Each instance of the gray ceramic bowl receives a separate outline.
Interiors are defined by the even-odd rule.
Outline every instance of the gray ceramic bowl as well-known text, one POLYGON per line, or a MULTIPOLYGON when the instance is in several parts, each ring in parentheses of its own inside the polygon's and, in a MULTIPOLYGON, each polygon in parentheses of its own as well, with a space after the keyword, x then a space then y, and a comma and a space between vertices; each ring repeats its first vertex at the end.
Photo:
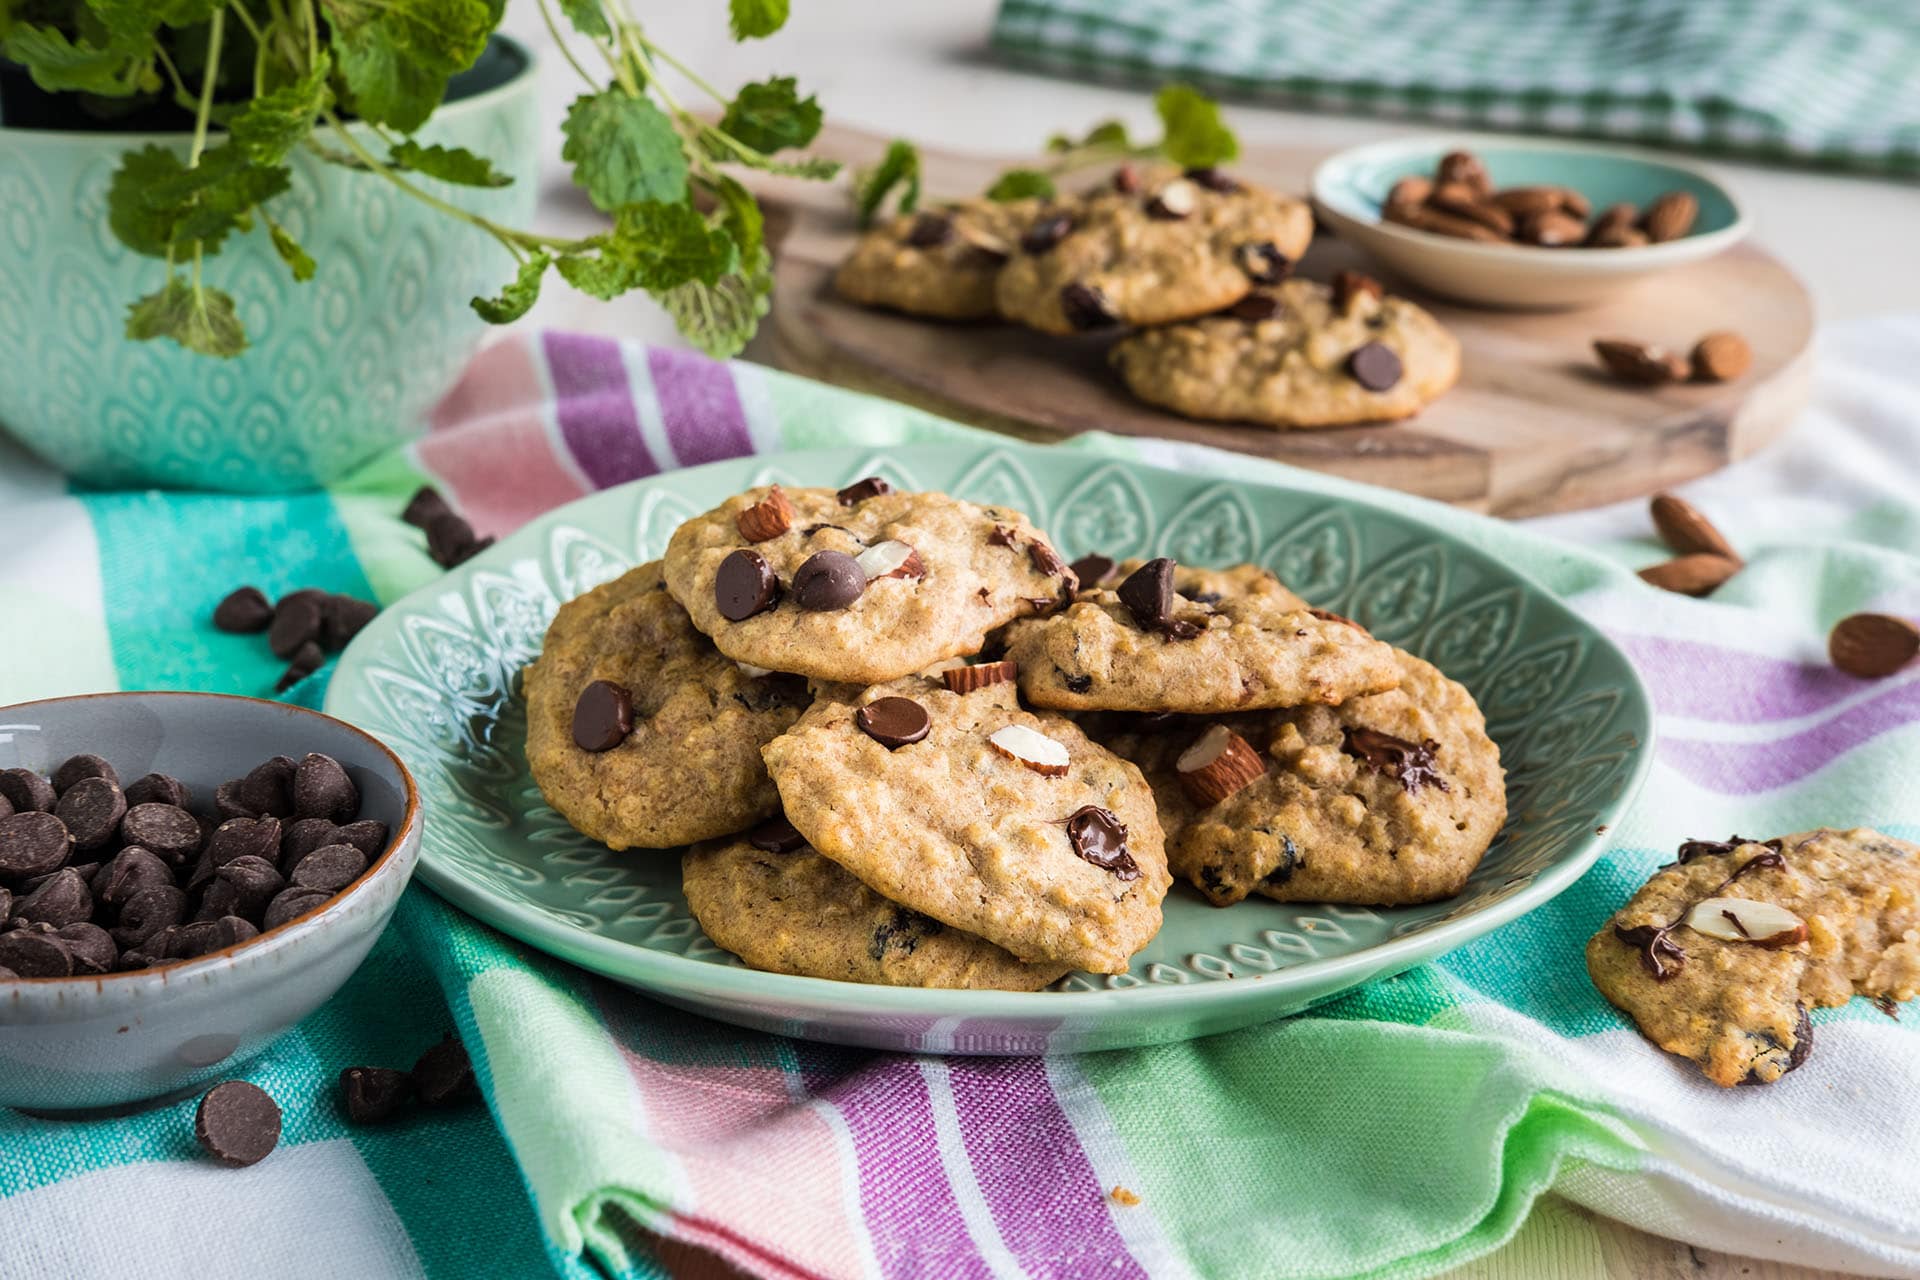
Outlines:
POLYGON ((362 816, 386 821, 394 837, 358 881, 324 906, 234 948, 160 969, 61 979, 0 981, 0 1105, 39 1111, 92 1111, 162 1098, 229 1074, 333 995, 364 960, 398 904, 417 860, 423 823, 414 781, 398 758, 374 737, 324 714, 288 704, 224 695, 170 692, 128 692, 61 698, 0 708, 0 768, 24 767, 45 773, 76 752, 100 753, 128 780, 158 769, 190 785, 197 804, 219 785, 276 754, 323 753, 339 760, 362 792, 362 816))

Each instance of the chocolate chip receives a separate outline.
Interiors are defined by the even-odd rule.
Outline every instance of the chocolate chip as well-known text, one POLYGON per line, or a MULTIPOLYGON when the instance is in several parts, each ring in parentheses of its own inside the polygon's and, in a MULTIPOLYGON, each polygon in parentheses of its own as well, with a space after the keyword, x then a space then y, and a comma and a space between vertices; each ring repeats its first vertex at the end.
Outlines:
POLYGON ((203 1149, 218 1162, 229 1167, 252 1166, 272 1152, 281 1137, 281 1109, 265 1091, 246 1081, 228 1081, 214 1087, 202 1099, 195 1113, 195 1137, 203 1149))
POLYGON ((69 758, 56 768, 51 777, 51 784, 57 793, 62 794, 78 782, 91 778, 101 778, 118 785, 118 775, 110 763, 98 755, 78 754, 69 758))
POLYGON ((915 248, 930 248, 945 243, 953 235, 953 222, 950 216, 938 213, 922 212, 913 222, 905 238, 905 243, 915 248))
POLYGON ((120 835, 125 844, 146 848, 172 865, 179 866, 199 850, 202 839, 201 825, 190 812, 172 805, 149 803, 128 809, 120 824, 120 835))
POLYGON ((765 852, 781 854, 793 852, 807 845, 807 839, 782 815, 768 820, 749 831, 746 838, 751 847, 765 852))
POLYGON ((358 878, 366 869, 367 859, 359 850, 347 845, 329 845, 313 851, 298 863, 291 876, 292 885, 306 889, 318 889, 330 894, 337 893, 358 878))
POLYGON ((110 931, 113 938, 124 950, 147 950, 146 945, 160 932, 178 925, 186 917, 187 901, 186 893, 171 883, 142 890, 136 893, 121 906, 117 925, 110 931))
POLYGON ((233 914, 252 921, 262 917, 266 907, 286 886, 285 879, 273 863, 265 859, 249 855, 238 858, 216 869, 217 882, 208 889, 208 898, 221 904, 220 915, 233 914))
POLYGON ((1012 548, 1018 545, 1017 537, 1012 529, 1004 525, 996 524, 988 535, 987 540, 990 545, 1012 548))
POLYGON ((1390 389, 1401 379, 1402 363, 1399 356, 1390 348, 1380 342, 1368 342, 1352 352, 1345 363, 1348 373, 1367 390, 1376 392, 1390 389))
POLYGON ((1291 271, 1292 263, 1271 241, 1250 241, 1236 246, 1234 253, 1235 263, 1250 280, 1259 285, 1275 285, 1285 279, 1291 271))
POLYGON ((1075 281, 1062 287, 1060 294, 1061 307, 1067 321, 1074 330, 1084 331, 1110 327, 1118 323, 1119 318, 1106 297, 1098 288, 1075 281))
POLYGON ((1813 1049, 1814 1035, 1805 1003, 1797 1004, 1797 1018, 1794 1031, 1795 1043, 1790 1051, 1788 1061, 1783 1071, 1790 1072, 1797 1069, 1807 1061, 1813 1049))
POLYGON ((1238 181, 1223 171, 1213 167, 1188 168, 1183 176, 1204 188, 1217 193, 1230 194, 1239 192, 1242 188, 1238 181))
POLYGON ((0 965, 22 978, 57 978, 70 976, 73 971, 73 957, 66 943, 56 935, 18 928, 0 935, 0 965))
POLYGON ((127 809, 123 793, 114 780, 102 776, 88 776, 77 780, 63 790, 54 812, 68 830, 77 849, 88 850, 103 847, 114 835, 127 809))
POLYGON ((74 975, 102 974, 113 971, 120 953, 106 930, 91 922, 77 921, 59 928, 55 934, 69 951, 74 975))
POLYGON ((294 816, 327 818, 336 821, 351 819, 357 814, 360 802, 358 789, 339 761, 323 754, 309 752, 296 766, 292 791, 294 816))
POLYGON ((124 789, 124 801, 129 807, 146 803, 163 803, 182 808, 190 808, 191 792, 185 784, 170 776, 158 773, 148 773, 124 789))
POLYGON ((1117 590, 1118 597, 1141 629, 1151 630, 1163 627, 1171 619, 1174 596, 1174 560, 1160 556, 1144 564, 1121 583, 1117 590))
POLYGON ((923 740, 930 730, 930 719, 924 707, 910 698, 891 696, 878 699, 859 708, 855 717, 858 727, 870 737, 891 750, 923 740))
POLYGON ((275 756, 257 766, 242 779, 236 781, 233 795, 248 811, 244 813, 226 816, 270 816, 285 818, 293 816, 293 785, 298 766, 291 757, 275 756))
POLYGON ((220 948, 221 930, 214 920, 185 923, 173 930, 168 940, 165 954, 170 958, 185 960, 197 958, 220 948))
POLYGON ((907 908, 896 906, 888 919, 877 925, 870 937, 867 950, 871 960, 881 961, 890 949, 911 955, 922 939, 943 932, 945 926, 939 921, 907 908))
POLYGON ((15 811, 11 803, 4 796, 0 796, 0 817, 12 816, 15 811))
POLYGON ((1160 626, 1161 635, 1172 641, 1181 641, 1196 638, 1204 629, 1197 623, 1187 619, 1171 618, 1160 626))
POLYGON ((367 819, 346 824, 338 828, 335 838, 337 842, 349 845, 359 850, 370 863, 377 859, 385 850, 389 842, 390 831, 386 823, 378 820, 367 819))
POLYGON ((212 615, 213 625, 220 631, 236 634, 255 634, 268 628, 274 616, 274 607, 257 587, 243 586, 233 591, 219 602, 212 615))
POLYGON ((410 498, 400 517, 406 523, 425 530, 435 517, 451 513, 451 509, 437 490, 430 486, 421 486, 410 498))
POLYGON ((1343 730, 1342 751, 1360 760, 1373 771, 1393 777, 1408 794, 1417 793, 1424 785, 1433 784, 1444 792, 1450 788, 1436 766, 1435 759, 1438 743, 1430 739, 1417 744, 1369 728, 1349 726, 1343 730))
POLYGON ((1061 674, 1063 683, 1069 691, 1077 694, 1089 691, 1092 685, 1092 679, 1090 675, 1075 675, 1062 672, 1061 674))
POLYGON ((12 909, 15 916, 34 922, 42 922, 57 928, 87 920, 93 912, 92 897, 84 880, 73 870, 69 868, 60 870, 44 880, 31 892, 14 902, 12 909))
POLYGON ((1228 308, 1229 313, 1236 318, 1248 322, 1257 322, 1278 316, 1283 306, 1275 295, 1260 293, 1251 293, 1228 308))
POLYGON ((456 1102, 478 1091, 467 1052, 456 1038, 448 1036, 423 1054, 411 1071, 412 1082, 421 1101, 432 1107, 456 1102))
POLYGON ((275 608, 268 632, 268 644, 272 653, 283 660, 290 659, 305 644, 318 641, 323 620, 319 593, 303 593, 291 594, 282 599, 275 608))
POLYGON ((231 780, 220 785, 215 789, 214 804, 216 813, 220 819, 258 816, 258 812, 245 804, 238 798, 244 780, 231 780))
POLYGON ((614 682, 601 680, 590 683, 579 695, 572 719, 572 738, 581 750, 597 753, 617 748, 630 734, 634 725, 631 697, 624 687, 614 682))
POLYGON ((1030 561, 1038 572, 1051 576, 1061 576, 1071 572, 1068 566, 1052 548, 1044 542, 1036 541, 1030 544, 1028 549, 1030 561))
POLYGON ((260 931, 252 921, 238 916, 227 915, 216 922, 218 929, 217 950, 239 945, 258 936, 260 931))
POLYGON ((1091 864, 1109 871, 1124 882, 1139 878, 1139 868, 1127 849, 1127 829, 1110 810, 1099 806, 1087 805, 1077 810, 1067 821, 1067 833, 1075 854, 1091 864))
POLYGON ((1074 221, 1070 214, 1056 213, 1038 218, 1020 237, 1020 247, 1026 254, 1035 255, 1047 253, 1054 248, 1074 230, 1074 221))
POLYGON ((809 611, 832 611, 846 608, 855 602, 866 589, 866 575, 855 558, 843 552, 829 550, 817 552, 807 558, 794 573, 792 585, 793 599, 798 606, 809 611))
POLYGON ((452 569, 490 545, 493 539, 479 539, 468 521, 451 511, 446 511, 431 517, 424 526, 429 556, 444 569, 452 569))
POLYGON ((323 649, 334 652, 342 649, 378 614, 378 605, 346 595, 335 594, 326 596, 322 603, 322 628, 320 642, 323 649))
POLYGON ((1107 556, 1095 553, 1080 558, 1072 563, 1070 567, 1083 588, 1096 586, 1115 568, 1115 561, 1107 556))
POLYGON ((22 768, 0 769, 0 796, 7 800, 15 813, 52 812, 57 801, 57 792, 48 780, 35 772, 22 768))
MULTIPOLYGON (((1677 852, 1678 861, 1683 865, 1698 857, 1714 855, 1726 855, 1747 844, 1758 844, 1762 842, 1735 834, 1724 841, 1689 840, 1680 845, 1677 852)), ((1766 846, 1777 852, 1781 849, 1780 841, 1775 840, 1764 842, 1766 846)))
POLYGON ((332 843, 353 843, 340 838, 341 829, 328 820, 319 818, 297 819, 285 827, 278 855, 279 864, 289 871, 303 857, 315 849, 332 843))
POLYGON ((395 1069, 374 1067, 349 1067, 342 1070, 339 1077, 342 1110, 350 1124, 363 1125, 382 1123, 399 1114, 412 1095, 413 1085, 408 1073, 395 1069))
POLYGON ((723 617, 734 622, 743 621, 772 607, 779 597, 779 583, 772 568, 765 558, 756 551, 741 549, 729 554, 721 563, 715 575, 715 604, 723 617))
POLYGON ((135 846, 128 846, 121 849, 93 878, 90 888, 97 901, 118 908, 146 889, 174 886, 173 873, 166 863, 147 849, 135 846))
POLYGON ((59 818, 50 813, 28 810, 0 819, 0 879, 22 881, 58 870, 72 853, 72 838, 59 818))
POLYGON ((263 914, 262 924, 265 929, 273 929, 322 906, 333 896, 325 891, 295 886, 291 886, 274 897, 267 906, 263 914))
MULTIPOLYGON (((836 497, 841 506, 851 506, 867 499, 893 492, 893 486, 884 478, 877 476, 869 476, 837 491, 836 497)), ((832 525, 816 525, 813 530, 821 528, 840 528, 832 525)))
POLYGON ((279 857, 283 830, 280 821, 270 816, 257 819, 239 818, 223 822, 208 838, 205 849, 211 875, 212 870, 244 857, 250 857, 271 862, 279 857))
POLYGON ((288 666, 275 683, 275 692, 286 692, 317 671, 325 663, 325 652, 317 641, 306 641, 294 653, 288 666))

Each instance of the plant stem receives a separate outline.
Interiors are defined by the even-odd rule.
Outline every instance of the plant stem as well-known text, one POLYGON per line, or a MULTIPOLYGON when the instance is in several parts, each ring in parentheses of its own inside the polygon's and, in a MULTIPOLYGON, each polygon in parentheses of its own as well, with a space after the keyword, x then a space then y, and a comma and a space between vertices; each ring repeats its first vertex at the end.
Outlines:
POLYGON ((173 85, 177 98, 184 101, 192 99, 173 61, 163 45, 156 44, 155 51, 161 63, 173 85))
POLYGON ((659 59, 676 70, 697 88, 701 90, 723 105, 729 104, 730 99, 665 49, 648 40, 636 25, 632 29, 632 36, 648 54, 659 59))
MULTIPOLYGON (((206 68, 196 118, 195 128, 188 167, 197 167, 205 146, 209 123, 212 93, 218 72, 224 31, 224 18, 226 10, 222 8, 215 11, 211 20, 206 68)), ((196 248, 196 263, 199 254, 196 248)))
POLYGON ((539 0, 539 8, 542 19, 552 38, 556 47, 567 62, 590 88, 598 89, 599 84, 584 68, 569 48, 552 14, 548 0, 539 0))

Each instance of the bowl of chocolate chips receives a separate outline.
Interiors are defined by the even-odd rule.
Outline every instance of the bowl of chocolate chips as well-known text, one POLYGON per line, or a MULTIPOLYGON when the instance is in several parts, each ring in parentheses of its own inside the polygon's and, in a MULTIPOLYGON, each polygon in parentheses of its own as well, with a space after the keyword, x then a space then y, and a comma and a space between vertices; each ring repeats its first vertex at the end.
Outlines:
POLYGON ((174 692, 127 692, 60 698, 0 708, 0 1105, 45 1112, 88 1111, 168 1098, 232 1071, 328 999, 361 964, 391 917, 418 860, 421 806, 408 770, 379 740, 329 716, 297 706, 227 695, 174 692))

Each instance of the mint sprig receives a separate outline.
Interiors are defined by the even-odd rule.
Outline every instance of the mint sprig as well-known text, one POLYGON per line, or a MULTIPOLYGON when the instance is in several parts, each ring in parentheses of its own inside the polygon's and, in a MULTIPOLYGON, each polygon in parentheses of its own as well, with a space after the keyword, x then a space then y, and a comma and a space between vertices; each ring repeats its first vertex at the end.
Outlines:
POLYGON ((1170 82, 1155 94, 1155 108, 1163 129, 1159 140, 1136 144, 1123 121, 1100 121, 1080 137, 1058 132, 1049 138, 1046 148, 1049 159, 1042 167, 1020 167, 1003 171, 985 193, 988 199, 1003 201, 1055 194, 1058 179, 1077 170, 1138 160, 1164 160, 1187 169, 1216 167, 1239 156, 1238 138, 1224 122, 1218 104, 1191 86, 1170 82))

